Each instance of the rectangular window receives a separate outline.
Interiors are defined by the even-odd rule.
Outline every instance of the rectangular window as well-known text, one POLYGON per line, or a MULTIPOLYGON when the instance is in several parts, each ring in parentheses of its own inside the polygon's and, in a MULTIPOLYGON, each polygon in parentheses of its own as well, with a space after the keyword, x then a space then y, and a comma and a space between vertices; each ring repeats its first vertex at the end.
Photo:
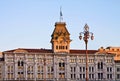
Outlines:
POLYGON ((117 73, 119 70, 119 68, 117 68, 117 73))
POLYGON ((92 67, 92 72, 94 72, 94 67, 92 67))
POLYGON ((64 79, 65 77, 65 73, 59 73, 59 78, 64 79))
POLYGON ((76 67, 74 67, 74 72, 76 72, 76 67))
POLYGON ((80 67, 79 66, 80 72, 82 72, 82 68, 80 67))
POLYGON ((98 73, 98 79, 103 79, 103 73, 98 73))
POLYGON ((71 67, 71 72, 73 72, 73 68, 72 70, 73 67, 71 67))
POLYGON ((83 79, 85 79, 85 74, 83 74, 83 79))
POLYGON ((107 74, 107 79, 109 79, 109 74, 107 74))
POLYGON ((109 72, 109 67, 107 67, 107 72, 109 72))
POLYGON ((73 79, 72 73, 71 75, 71 79, 73 79))
POLYGON ((76 74, 74 74, 74 78, 76 78, 76 74))
POLYGON ((112 79, 112 74, 110 74, 110 79, 112 79))
POLYGON ((120 79, 120 74, 117 74, 117 79, 120 79))
POLYGON ((92 79, 94 79, 94 74, 92 74, 92 79))
POLYGON ((85 72, 85 67, 83 67, 83 72, 85 72))
POLYGON ((89 67, 89 72, 91 72, 91 67, 89 67))
POLYGON ((82 77, 82 74, 79 75, 81 80, 82 77))
POLYGON ((110 67, 110 72, 112 72, 112 67, 110 67))
POLYGON ((89 78, 91 79, 91 74, 89 74, 89 78))

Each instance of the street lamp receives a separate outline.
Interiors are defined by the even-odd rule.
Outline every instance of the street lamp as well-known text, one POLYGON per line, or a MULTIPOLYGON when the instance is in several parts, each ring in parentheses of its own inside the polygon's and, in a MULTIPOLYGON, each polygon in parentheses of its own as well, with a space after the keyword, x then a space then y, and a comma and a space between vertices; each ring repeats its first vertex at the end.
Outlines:
POLYGON ((91 36, 91 40, 95 39, 94 38, 93 33, 91 32, 89 32, 89 28, 87 24, 84 26, 84 31, 82 32, 80 32, 79 40, 80 39, 81 41, 82 37, 82 33, 83 35, 83 39, 85 43, 86 53, 86 81, 88 81, 88 52, 87 48, 88 40, 91 36))

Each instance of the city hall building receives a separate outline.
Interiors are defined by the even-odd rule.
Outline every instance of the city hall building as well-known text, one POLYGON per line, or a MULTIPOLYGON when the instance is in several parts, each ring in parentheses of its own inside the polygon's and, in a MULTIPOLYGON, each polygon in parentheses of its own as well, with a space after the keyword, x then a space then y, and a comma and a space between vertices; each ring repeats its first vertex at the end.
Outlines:
MULTIPOLYGON (((50 49, 34 49, 20 48, 6 51, 2 52, 2 55, 0 59, 0 80, 9 80, 13 81, 15 80, 22 81, 26 80, 27 81, 85 81, 86 79, 86 50, 82 50, 70 49, 70 42, 71 44, 70 34, 68 30, 67 31, 66 23, 64 22, 57 22, 56 21, 54 30, 51 36, 51 40, 52 48, 50 49)), ((119 58, 115 59, 115 58, 120 56, 120 48, 112 48, 112 53, 110 47, 105 49, 103 48, 101 48, 97 50, 88 50, 88 75, 89 81, 114 81, 112 80, 120 81, 120 63, 119 58)))

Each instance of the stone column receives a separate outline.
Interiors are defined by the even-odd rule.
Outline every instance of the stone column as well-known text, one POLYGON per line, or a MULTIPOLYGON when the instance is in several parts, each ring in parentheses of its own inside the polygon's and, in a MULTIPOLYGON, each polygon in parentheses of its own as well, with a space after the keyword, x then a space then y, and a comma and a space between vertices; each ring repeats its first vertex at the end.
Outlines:
POLYGON ((34 80, 36 81, 37 75, 37 58, 35 53, 34 62, 34 80))
POLYGON ((67 81, 69 81, 70 77, 70 73, 69 60, 69 56, 66 56, 66 75, 67 81))
POLYGON ((17 68, 17 58, 15 53, 14 55, 14 80, 17 80, 17 71, 18 73, 17 68))
POLYGON ((55 55, 54 56, 53 63, 54 73, 54 77, 55 81, 57 80, 57 59, 55 55))
POLYGON ((27 54, 25 54, 24 66, 24 72, 25 80, 27 80, 27 54))

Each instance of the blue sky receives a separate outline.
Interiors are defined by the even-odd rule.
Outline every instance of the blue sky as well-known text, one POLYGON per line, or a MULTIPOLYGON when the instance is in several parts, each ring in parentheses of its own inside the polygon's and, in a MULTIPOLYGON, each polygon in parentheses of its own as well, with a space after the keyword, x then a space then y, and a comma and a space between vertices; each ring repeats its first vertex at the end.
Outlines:
POLYGON ((115 46, 120 47, 120 19, 120 0, 0 0, 0 47, 0 51, 3 51, 18 48, 42 48, 51 49, 51 45, 50 41, 51 39, 51 35, 54 29, 54 24, 59 21, 60 13, 60 6, 62 6, 63 20, 65 23, 66 21, 67 26, 66 26, 71 35, 70 36, 72 40, 71 45, 71 49, 84 49, 85 47, 84 40, 80 41, 79 38, 79 33, 83 31, 83 26, 87 23, 90 28, 90 31, 94 33, 95 38, 93 41, 89 40, 88 45, 88 49, 94 49, 96 50, 102 46, 105 47, 111 46, 115 46))

